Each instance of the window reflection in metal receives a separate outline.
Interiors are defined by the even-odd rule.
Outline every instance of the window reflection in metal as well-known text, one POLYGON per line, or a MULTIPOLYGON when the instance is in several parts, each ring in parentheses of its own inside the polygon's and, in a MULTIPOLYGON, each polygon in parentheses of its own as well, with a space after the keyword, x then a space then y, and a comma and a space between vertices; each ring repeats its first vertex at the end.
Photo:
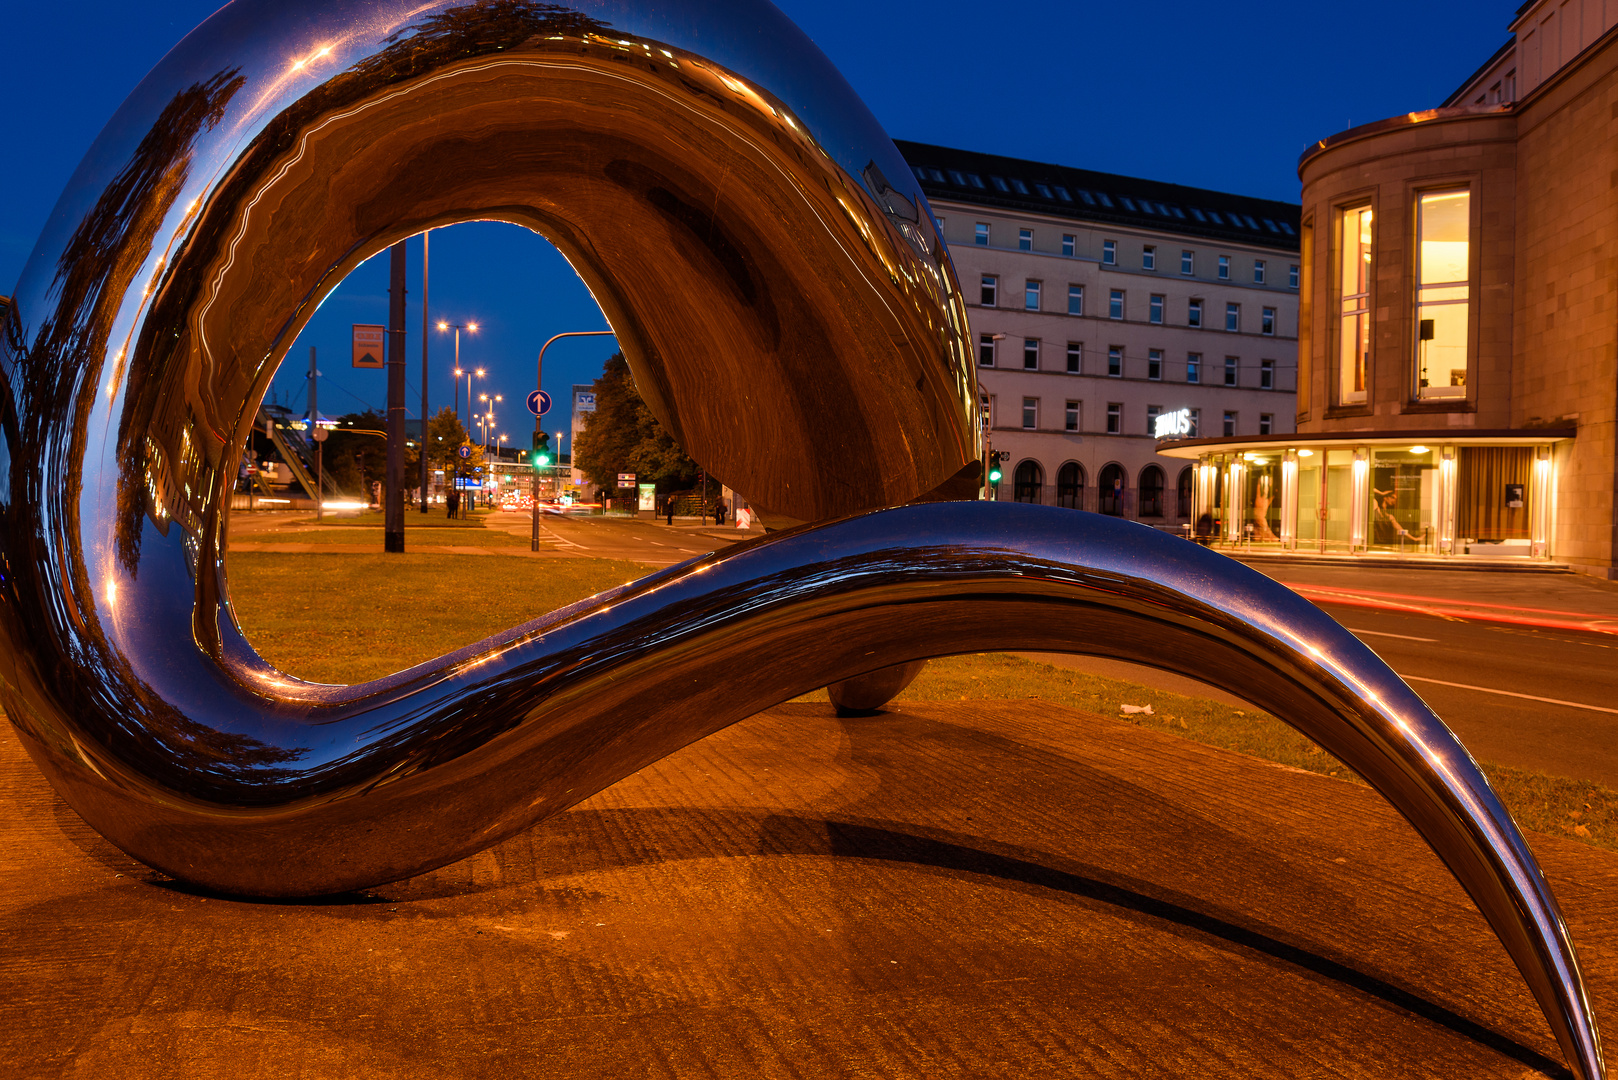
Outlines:
POLYGON ((1426 400, 1465 397, 1469 356, 1468 341, 1470 301, 1470 192, 1465 190, 1422 193, 1417 204, 1418 256, 1416 294, 1416 398, 1426 400))

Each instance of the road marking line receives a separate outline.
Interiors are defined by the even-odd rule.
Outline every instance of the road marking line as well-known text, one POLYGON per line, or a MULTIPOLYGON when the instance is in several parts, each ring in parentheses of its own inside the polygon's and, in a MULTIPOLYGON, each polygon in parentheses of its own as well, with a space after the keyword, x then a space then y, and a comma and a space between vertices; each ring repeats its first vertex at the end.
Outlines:
POLYGON ((1370 630, 1344 627, 1357 635, 1370 635, 1422 642, 1435 643, 1441 640, 1431 638, 1370 630))
POLYGON ((1602 707, 1555 699, 1435 679, 1408 675, 1401 675, 1407 681, 1418 681, 1481 692, 1542 702, 1591 711, 1613 714, 1618 714, 1618 709, 1602 707))
POLYGON ((584 546, 563 538, 547 527, 542 526, 542 530, 559 543, 584 550, 584 546))
POLYGON ((667 547, 670 546, 656 541, 652 541, 648 540, 647 542, 655 546, 667 547))

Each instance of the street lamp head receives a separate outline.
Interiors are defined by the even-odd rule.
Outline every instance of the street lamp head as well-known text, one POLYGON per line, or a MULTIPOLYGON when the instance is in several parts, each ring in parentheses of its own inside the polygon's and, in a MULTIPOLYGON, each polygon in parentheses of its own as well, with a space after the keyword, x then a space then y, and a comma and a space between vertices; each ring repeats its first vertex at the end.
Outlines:
POLYGON ((457 377, 461 376, 463 373, 462 369, 456 368, 454 370, 454 375, 457 377))
POLYGON ((471 332, 477 332, 479 328, 478 323, 469 323, 467 329, 471 332))
POLYGON ((476 375, 481 378, 485 376, 485 369, 476 369, 476 375))
POLYGON ((445 331, 449 328, 449 324, 445 321, 440 321, 438 324, 438 329, 441 331, 445 331))

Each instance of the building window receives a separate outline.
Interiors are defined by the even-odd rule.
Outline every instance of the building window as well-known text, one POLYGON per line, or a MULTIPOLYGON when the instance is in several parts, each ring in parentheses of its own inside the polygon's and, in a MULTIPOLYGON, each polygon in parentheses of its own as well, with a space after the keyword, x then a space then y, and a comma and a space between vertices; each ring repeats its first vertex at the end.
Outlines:
POLYGON ((1025 370, 1038 370, 1039 364, 1039 339, 1026 338, 1024 342, 1024 358, 1023 365, 1025 370))
POLYGON ((1122 429, 1122 403, 1109 403, 1107 407, 1107 434, 1120 434, 1122 429))
POLYGON ((987 428, 992 428, 992 397, 988 393, 980 391, 980 406, 983 424, 987 428))
POLYGON ((1194 274, 1194 252, 1190 250, 1182 250, 1180 269, 1181 274, 1189 276, 1194 274))
POLYGON ((1155 435, 1156 422, 1161 412, 1161 406, 1155 405, 1148 405, 1146 409, 1146 428, 1145 433, 1149 436, 1155 435))
POLYGON ((1113 377, 1122 377, 1123 369, 1123 346, 1115 345, 1108 348, 1108 376, 1113 377))
POLYGON ((1163 324, 1165 297, 1161 294, 1151 294, 1149 305, 1149 321, 1153 324, 1163 324))
POLYGON ((1023 397, 1022 402, 1022 427, 1026 430, 1037 429, 1038 399, 1033 397, 1023 397))
POLYGON ((1163 349, 1149 349, 1148 354, 1148 366, 1147 379, 1156 381, 1162 379, 1163 355, 1163 349))
POLYGON ((1101 513, 1117 516, 1124 512, 1124 498, 1125 472, 1119 464, 1112 463, 1102 469, 1098 478, 1098 508, 1101 513))
POLYGON ((1263 389, 1274 389, 1274 360, 1263 360, 1261 363, 1261 376, 1260 387, 1263 389))
POLYGON ((1066 401, 1064 425, 1066 432, 1076 432, 1080 431, 1081 409, 1081 402, 1074 400, 1066 401))
POLYGON ((1019 464, 1014 474, 1014 498, 1015 502, 1037 504, 1041 503, 1041 494, 1043 482, 1042 471, 1037 463, 1031 460, 1025 460, 1019 464))
POLYGON ((1240 328, 1240 304, 1232 302, 1226 304, 1225 327, 1226 332, 1237 332, 1240 328))
POLYGON ((1116 265, 1116 241, 1112 240, 1103 240, 1102 265, 1116 265))
POLYGON ((1203 301, 1199 299, 1191 299, 1188 305, 1188 318, 1187 325, 1192 328, 1201 328, 1203 320, 1203 301))
POLYGON ((1266 276, 1266 264, 1265 260, 1254 260, 1253 269, 1253 280, 1255 284, 1265 284, 1266 276))
POLYGON ((1295 289, 1299 288, 1300 274, 1300 267, 1297 265, 1289 265, 1288 285, 1290 289, 1295 289))
POLYGON ((1232 356, 1227 356, 1224 361, 1224 386, 1237 386, 1239 382, 1238 376, 1239 358, 1232 356))
POLYGON ((1371 272, 1373 212, 1370 206, 1345 209, 1341 216, 1338 279, 1341 302, 1339 337, 1338 403, 1343 404, 1360 404, 1367 402, 1367 381, 1371 335, 1371 322, 1369 308, 1371 272))
POLYGON ((1193 408, 1189 410, 1190 414, 1190 419, 1189 423, 1190 429, 1187 437, 1192 438, 1198 437, 1200 428, 1200 408, 1193 408))
POLYGON ((1141 471, 1138 482, 1139 500, 1138 516, 1158 518, 1163 517, 1164 472, 1158 465, 1149 465, 1141 471))
POLYGON ((1142 269, 1150 271, 1155 269, 1156 247, 1152 245, 1144 245, 1142 251, 1142 269))
POLYGON ((1468 335, 1470 287, 1470 192, 1450 191, 1424 193, 1418 199, 1417 224, 1419 249, 1416 312, 1417 397, 1421 399, 1465 398, 1468 368, 1468 335))
POLYGON ((981 334, 979 346, 979 364, 983 367, 995 367, 996 346, 994 335, 990 334, 981 334))
POLYGON ((1272 307, 1263 307, 1261 314, 1261 334, 1274 336, 1275 328, 1277 309, 1272 307))
POLYGON ((1260 414, 1259 430, 1259 434, 1263 436, 1267 436, 1272 434, 1273 422, 1273 414, 1265 413, 1260 414))
POLYGON ((975 224, 975 244, 981 246, 988 246, 990 238, 990 233, 989 224, 980 222, 975 224))
POLYGON ((1069 257, 1075 256, 1076 251, 1076 237, 1072 234, 1063 234, 1062 239, 1062 255, 1069 257))
POLYGON ((997 288, 998 280, 996 276, 990 275, 983 275, 981 279, 981 285, 980 304, 985 307, 995 307, 997 300, 997 288))
POLYGON ((1237 413, 1233 411, 1225 411, 1223 415, 1223 432, 1224 436, 1232 436, 1236 435, 1237 418, 1237 413))
POLYGON ((1033 246, 1033 234, 1031 230, 1027 229, 1020 229, 1018 242, 1019 250, 1026 251, 1031 251, 1033 246))
POLYGON ((1057 480, 1057 506, 1073 509, 1082 509, 1082 496, 1084 484, 1084 474, 1081 466, 1075 462, 1068 462, 1059 469, 1057 480))
POLYGON ((1067 309, 1069 315, 1083 316, 1083 286, 1071 283, 1068 290, 1068 304, 1067 309))
POLYGON ((1228 280, 1230 276, 1230 257, 1222 255, 1218 259, 1218 271, 1217 275, 1220 280, 1228 280))
POLYGON ((1111 290, 1109 302, 1109 318, 1115 320, 1122 320, 1124 316, 1124 290, 1111 290))
POLYGON ((1025 310, 1038 311, 1040 307, 1041 282, 1029 279, 1025 284, 1025 310))
POLYGON ((1191 352, 1187 356, 1186 382, 1192 384, 1200 384, 1200 372, 1202 357, 1200 353, 1191 352))
POLYGON ((1066 353, 1066 372, 1072 374, 1080 374, 1082 370, 1083 343, 1073 342, 1068 342, 1066 353))

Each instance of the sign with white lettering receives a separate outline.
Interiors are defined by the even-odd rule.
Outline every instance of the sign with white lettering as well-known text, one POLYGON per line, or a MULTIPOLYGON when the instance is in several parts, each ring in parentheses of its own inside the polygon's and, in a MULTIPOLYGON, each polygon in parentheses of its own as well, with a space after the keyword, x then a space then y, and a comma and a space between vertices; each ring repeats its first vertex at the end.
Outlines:
POLYGON ((593 412, 596 408, 596 395, 592 392, 579 392, 575 394, 575 411, 580 412, 593 412))
POLYGON ((1176 411, 1162 414, 1156 417, 1154 435, 1158 439, 1188 436, 1191 432, 1191 412, 1189 408, 1183 408, 1176 411))
POLYGON ((384 346, 386 329, 383 325, 352 324, 352 366, 356 368, 384 368, 384 346))

